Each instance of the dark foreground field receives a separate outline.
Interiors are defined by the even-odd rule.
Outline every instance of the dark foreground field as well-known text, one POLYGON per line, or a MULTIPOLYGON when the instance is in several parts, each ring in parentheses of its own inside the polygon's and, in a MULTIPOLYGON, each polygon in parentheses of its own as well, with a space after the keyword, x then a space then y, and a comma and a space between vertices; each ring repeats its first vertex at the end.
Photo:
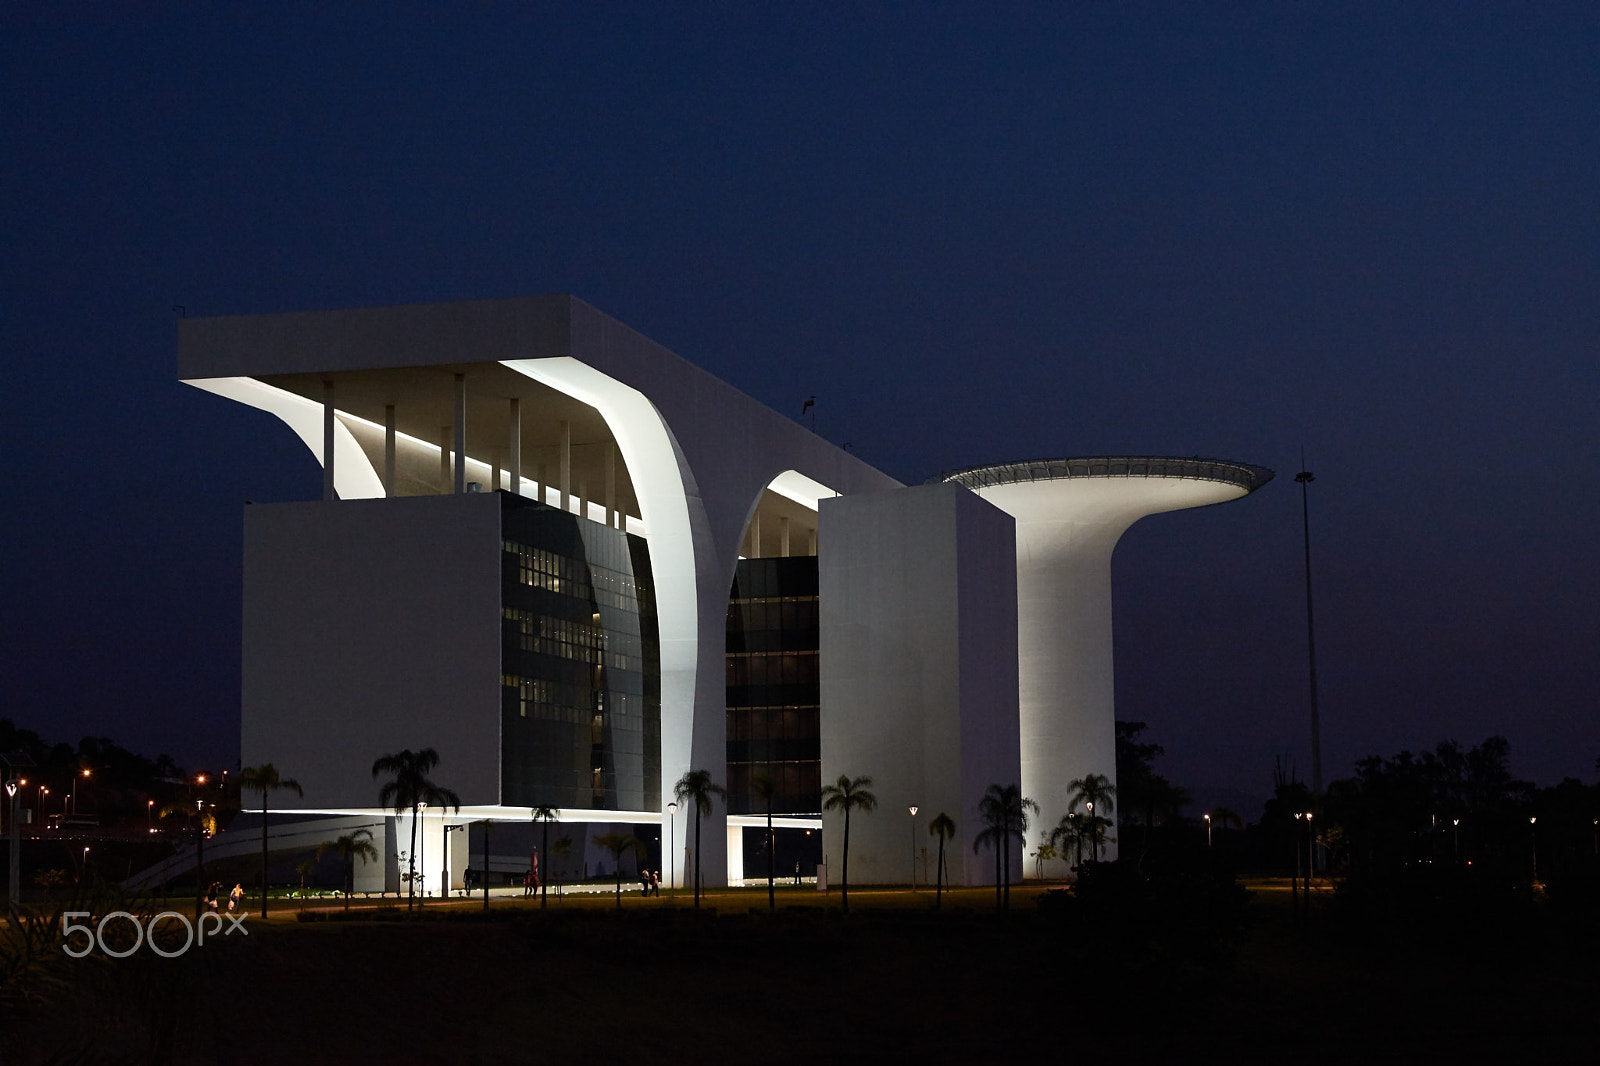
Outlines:
POLYGON ((1188 1062, 1226 1054, 1248 1063, 1283 1057, 1299 1062, 1593 1061, 1600 990, 1593 927, 1581 919, 1540 914, 1496 927, 1363 930, 1324 898, 1303 925, 1278 886, 1258 885, 1248 905, 1216 899, 1144 913, 1097 909, 1057 896, 1039 908, 1037 887, 1014 891, 1009 916, 992 914, 992 893, 963 892, 936 915, 928 893, 854 892, 848 918, 803 889, 782 892, 776 916, 765 914, 765 892, 718 893, 696 914, 684 899, 628 900, 619 914, 608 899, 552 901, 549 911, 503 903, 486 919, 475 905, 430 908, 420 920, 369 909, 353 920, 298 922, 291 911, 168 961, 143 950, 124 960, 82 960, 60 968, 67 981, 42 1003, 11 1009, 4 1062, 275 1064, 334 1062, 508 1063, 538 1061, 728 1062, 1049 1061, 1086 1056, 1104 1062, 1188 1062))

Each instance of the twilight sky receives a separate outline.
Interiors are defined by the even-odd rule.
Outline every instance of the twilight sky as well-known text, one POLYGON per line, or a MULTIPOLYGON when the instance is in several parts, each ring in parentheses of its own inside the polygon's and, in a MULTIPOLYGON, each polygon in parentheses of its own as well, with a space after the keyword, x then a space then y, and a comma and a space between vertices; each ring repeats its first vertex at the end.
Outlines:
POLYGON ((1127 533, 1116 555, 1119 717, 1143 720, 1168 753, 1158 766, 1197 795, 1256 815, 1278 754, 1310 776, 1298 455, 1317 476, 1311 489, 1326 778, 1346 776, 1359 756, 1506 734, 1517 774, 1550 785, 1566 774, 1594 780, 1600 728, 1600 11, 1591 4, 1487 4, 1328 5, 1314 13, 1277 4, 864 5, 424 4, 230 6, 9 4, 0 10, 0 443, 5 463, 0 712, 55 739, 102 733, 134 748, 217 765, 237 758, 241 503, 319 497, 322 475, 308 451, 276 420, 175 381, 173 304, 197 316, 572 292, 790 416, 815 393, 818 431, 907 483, 971 463, 1068 454, 1198 454, 1268 465, 1279 479, 1244 502, 1146 519, 1127 533))

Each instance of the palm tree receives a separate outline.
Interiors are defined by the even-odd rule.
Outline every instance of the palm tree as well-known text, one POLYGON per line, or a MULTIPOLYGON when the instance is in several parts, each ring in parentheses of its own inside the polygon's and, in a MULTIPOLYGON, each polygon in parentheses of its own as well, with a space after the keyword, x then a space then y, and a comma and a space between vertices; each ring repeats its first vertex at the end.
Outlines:
POLYGON ((645 845, 633 834, 611 833, 595 837, 596 843, 611 854, 616 863, 616 908, 621 909, 621 857, 623 852, 631 850, 634 854, 637 861, 641 861, 646 853, 645 845))
POLYGON ((1025 834, 1029 824, 1028 811, 1039 812, 1038 804, 1029 798, 1021 796, 1019 785, 1001 786, 996 784, 990 786, 979 802, 979 813, 985 824, 985 828, 974 841, 974 853, 986 844, 995 848, 997 865, 997 909, 1009 910, 1009 849, 1013 838, 1025 846, 1025 834))
POLYGON ((547 904, 547 891, 549 871, 549 826, 551 821, 559 819, 561 810, 548 806, 537 806, 532 809, 532 816, 535 821, 543 823, 540 859, 546 869, 540 871, 540 905, 543 910, 547 904))
POLYGON ((247 790, 260 792, 262 799, 262 846, 260 875, 262 895, 261 915, 265 919, 268 909, 267 875, 268 855, 268 800, 270 792, 278 790, 293 791, 303 798, 303 790, 297 781, 291 778, 282 778, 272 763, 268 762, 259 766, 245 767, 239 772, 238 785, 241 791, 247 790))
MULTIPOLYGON (((1068 788, 1072 790, 1068 800, 1069 810, 1073 810, 1081 803, 1086 804, 1092 812, 1101 812, 1091 814, 1091 820, 1099 819, 1109 826, 1111 820, 1103 818, 1103 814, 1113 813, 1115 809, 1116 786, 1104 775, 1092 773, 1068 782, 1068 788)), ((1093 860, 1098 861, 1099 844, 1106 839, 1102 827, 1091 827, 1091 838, 1093 845, 1093 860)))
POLYGON ((375 780, 381 774, 392 775, 380 788, 380 805, 394 810, 397 815, 411 811, 411 848, 407 858, 409 868, 408 885, 408 910, 415 906, 416 862, 416 843, 419 804, 425 803, 455 808, 459 813, 460 803, 458 795, 451 790, 438 786, 426 776, 440 763, 436 749, 427 748, 417 752, 408 749, 382 756, 372 765, 372 775, 375 780))
POLYGON ((844 828, 841 873, 842 904, 844 912, 848 914, 848 854, 850 823, 850 813, 854 808, 869 813, 875 809, 877 802, 876 796, 870 791, 872 780, 869 776, 859 776, 852 780, 846 775, 841 774, 836 784, 825 786, 821 791, 824 810, 842 810, 844 817, 844 828))
POLYGON ((344 888, 345 908, 347 912, 353 888, 353 863, 355 857, 360 857, 364 864, 368 861, 376 861, 379 857, 378 851, 372 843, 372 833, 367 828, 361 828, 352 833, 343 835, 331 841, 325 841, 319 845, 315 855, 315 860, 320 861, 325 851, 332 850, 340 856, 346 866, 344 888))
POLYGON ((722 797, 726 802, 727 791, 712 782, 710 770, 690 770, 685 773, 674 786, 674 798, 680 802, 694 800, 695 820, 694 870, 694 904, 697 909, 700 904, 701 886, 701 818, 712 814, 712 796, 722 797))
POLYGON ((1091 844, 1093 860, 1097 862, 1100 848, 1106 844, 1116 842, 1116 838, 1108 835, 1108 831, 1114 824, 1111 819, 1103 818, 1098 813, 1078 817, 1084 839, 1091 844))
POLYGON ((775 840, 772 824, 772 811, 773 799, 777 791, 777 785, 771 776, 764 773, 756 773, 750 779, 751 792, 765 802, 767 826, 766 843, 769 897, 769 912, 775 911, 775 840))
POLYGON ((929 824, 929 834, 939 836, 939 850, 936 865, 936 910, 942 909, 942 886, 944 878, 945 852, 945 842, 954 837, 956 830, 955 824, 946 813, 940 812, 929 824))
POLYGON ((1073 866, 1074 871, 1081 863, 1082 844, 1087 837, 1082 816, 1073 811, 1062 817, 1056 827, 1050 831, 1049 838, 1051 844, 1059 848, 1064 859, 1068 848, 1073 849, 1076 857, 1073 866))

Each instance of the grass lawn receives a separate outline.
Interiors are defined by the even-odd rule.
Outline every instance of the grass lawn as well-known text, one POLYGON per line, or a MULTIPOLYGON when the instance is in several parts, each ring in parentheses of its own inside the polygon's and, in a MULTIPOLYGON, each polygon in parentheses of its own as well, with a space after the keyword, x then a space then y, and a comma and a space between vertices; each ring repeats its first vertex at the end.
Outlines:
POLYGON ((1443 947, 1351 936, 1322 897, 1307 923, 1297 921, 1281 888, 1258 883, 1243 938, 1231 950, 1138 926, 1111 928, 1091 915, 1039 912, 1039 886, 1013 888, 1011 914, 996 916, 993 889, 947 892, 943 913, 934 913, 932 891, 852 889, 850 916, 840 913, 838 892, 781 886, 776 916, 767 914, 766 888, 712 891, 697 914, 686 892, 649 900, 624 892, 620 914, 611 894, 494 903, 486 919, 479 900, 426 907, 420 917, 364 900, 349 921, 327 900, 329 920, 300 921, 294 904, 274 902, 273 918, 169 961, 142 950, 127 959, 88 961, 67 970, 72 984, 16 1031, 3 1061, 271 1063, 402 1060, 468 1064, 542 1061, 754 1062, 1055 1061, 1087 1054, 1109 1062, 1190 1062, 1229 1052, 1245 1062, 1289 1055, 1302 1062, 1529 1061, 1593 1061, 1592 1013, 1600 988, 1594 969, 1567 966, 1582 937, 1494 950, 1476 943, 1489 932, 1464 929, 1461 945, 1443 947))

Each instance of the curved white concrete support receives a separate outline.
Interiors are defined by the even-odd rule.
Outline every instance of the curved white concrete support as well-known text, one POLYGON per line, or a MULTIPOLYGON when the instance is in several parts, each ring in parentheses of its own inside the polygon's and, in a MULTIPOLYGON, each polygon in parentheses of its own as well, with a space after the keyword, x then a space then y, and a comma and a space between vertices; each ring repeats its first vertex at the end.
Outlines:
MULTIPOLYGON (((295 432, 321 464, 323 460, 323 405, 296 394, 247 377, 188 379, 187 384, 248 405, 276 416, 295 432)), ((340 499, 380 498, 385 495, 381 478, 354 437, 339 419, 335 419, 335 491, 340 499)))
MULTIPOLYGON (((722 766, 726 751, 717 750, 717 762, 708 764, 710 745, 695 738, 712 724, 697 722, 696 707, 696 681, 700 663, 699 602, 705 592, 697 561, 714 554, 697 548, 707 536, 698 489, 670 429, 652 403, 642 393, 570 357, 503 361, 503 365, 593 406, 607 422, 635 484, 642 519, 651 532, 648 541, 655 586, 661 662, 661 750, 662 810, 671 799, 672 785, 695 764, 722 766)), ((724 747, 725 727, 713 730, 724 747)), ((724 590, 722 612, 727 610, 724 590)))
MULTIPOLYGON (((1111 558, 1118 539, 1134 522, 1147 515, 1225 502, 1246 495, 1246 488, 1232 483, 1181 478, 1108 476, 1029 481, 973 489, 1016 519, 1021 767, 1023 793, 1040 804, 1040 816, 1028 835, 1028 851, 1033 851, 1068 810, 1069 782, 1092 773, 1116 780, 1111 558)), ((1065 873, 1064 862, 1051 875, 1065 873)))

